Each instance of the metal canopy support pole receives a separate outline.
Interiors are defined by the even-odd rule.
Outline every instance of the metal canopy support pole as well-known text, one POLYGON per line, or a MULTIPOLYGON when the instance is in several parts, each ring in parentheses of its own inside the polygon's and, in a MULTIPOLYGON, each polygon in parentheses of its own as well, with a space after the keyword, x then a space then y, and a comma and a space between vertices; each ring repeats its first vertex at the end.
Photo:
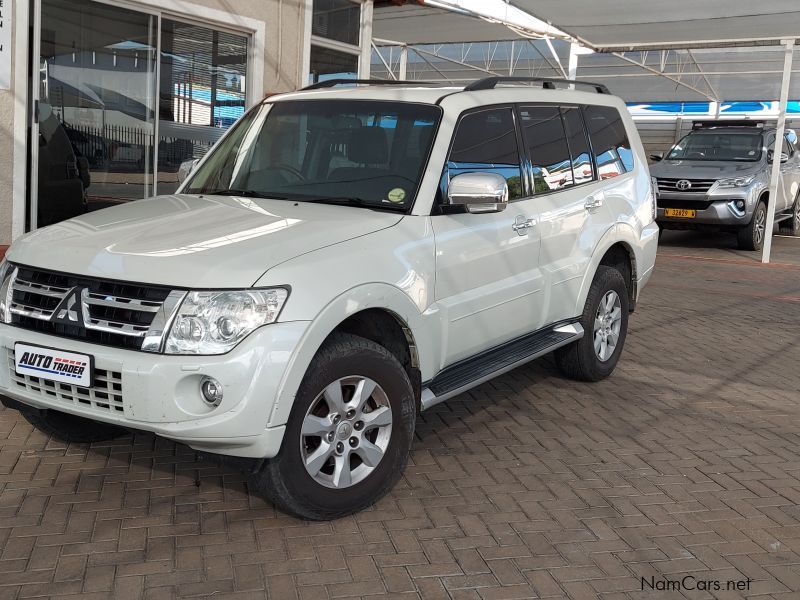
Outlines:
POLYGON ((404 44, 401 48, 399 63, 399 80, 407 80, 408 51, 408 46, 404 44))
POLYGON ((704 97, 710 102, 718 100, 711 93, 704 91, 681 80, 681 77, 685 74, 678 72, 674 76, 647 65, 645 61, 639 62, 626 56, 620 52, 614 52, 613 56, 629 63, 635 65, 648 72, 668 79, 679 85, 695 92, 704 97))
POLYGON ((567 74, 555 49, 550 38, 545 38, 545 41, 548 47, 560 70, 563 77, 567 79, 567 74))
POLYGON ((360 47, 361 51, 359 63, 358 76, 361 79, 369 79, 370 75, 373 43, 372 39, 373 21, 373 0, 364 0, 361 7, 360 26, 360 47))
POLYGON ((785 51, 783 72, 779 106, 779 114, 771 170, 769 193, 769 203, 767 214, 765 237, 762 252, 762 263, 769 263, 773 236, 775 207, 777 203, 781 163, 781 150, 785 127, 789 88, 793 59, 795 40, 783 40, 785 51))
POLYGON ((568 78, 573 80, 577 78, 578 60, 578 52, 579 46, 574 42, 570 44, 570 49, 568 69, 568 78))
POLYGON ((492 75, 502 76, 502 74, 498 72, 484 68, 474 64, 468 63, 452 58, 441 55, 435 52, 430 52, 421 48, 415 47, 414 50, 418 55, 424 58, 424 55, 439 59, 439 60, 454 64, 467 68, 480 71, 492 75))
MULTIPOLYGON (((388 77, 394 80, 398 80, 394 73, 390 64, 386 61, 381 53, 380 48, 373 43, 372 44, 372 48, 379 59, 386 69, 388 77)), ((391 55, 390 58, 391 61, 391 55)))

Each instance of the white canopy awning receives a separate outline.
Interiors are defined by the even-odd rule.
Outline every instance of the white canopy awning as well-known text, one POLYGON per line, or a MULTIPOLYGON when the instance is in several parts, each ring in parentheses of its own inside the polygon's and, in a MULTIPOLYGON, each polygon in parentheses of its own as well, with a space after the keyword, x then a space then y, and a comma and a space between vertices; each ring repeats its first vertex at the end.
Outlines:
POLYGON ((413 45, 433 43, 452 43, 501 40, 507 40, 521 37, 502 23, 492 23, 482 19, 444 9, 410 4, 401 6, 383 6, 375 7, 373 17, 373 37, 377 40, 388 40, 413 45))
MULTIPOLYGON (((511 5, 565 33, 587 47, 604 52, 676 48, 717 48, 735 46, 778 45, 782 39, 800 38, 800 3, 790 0, 674 0, 666 3, 638 0, 509 0, 511 5)), ((373 37, 414 45, 423 44, 509 40, 530 37, 519 30, 436 7, 409 4, 402 6, 379 6, 375 8, 373 37)))
POLYGON ((792 0, 672 0, 665 2, 617 0, 510 0, 511 4, 569 34, 593 49, 606 52, 653 48, 684 48, 721 47, 735 45, 779 44, 782 39, 800 37, 800 3, 792 0))
MULTIPOLYGON (((800 37, 800 3, 787 0, 674 0, 669 3, 621 0, 510 0, 511 4, 598 52, 579 56, 578 78, 605 84, 615 94, 631 102, 664 101, 773 101, 779 98, 784 53, 779 41, 800 37)), ((569 44, 556 40, 548 44, 521 29, 440 8, 410 4, 402 6, 378 6, 374 14, 373 37, 379 47, 389 41, 416 47, 430 44, 435 55, 409 56, 410 76, 416 79, 449 80, 455 83, 473 80, 484 74, 509 74, 564 77, 569 58, 569 44), (516 41, 513 59, 505 47, 480 47, 487 41, 516 41), (442 44, 470 44, 470 48, 454 54, 442 44)), ((800 77, 793 77, 789 98, 800 99, 800 77)), ((382 64, 377 64, 374 73, 381 77, 382 64)))

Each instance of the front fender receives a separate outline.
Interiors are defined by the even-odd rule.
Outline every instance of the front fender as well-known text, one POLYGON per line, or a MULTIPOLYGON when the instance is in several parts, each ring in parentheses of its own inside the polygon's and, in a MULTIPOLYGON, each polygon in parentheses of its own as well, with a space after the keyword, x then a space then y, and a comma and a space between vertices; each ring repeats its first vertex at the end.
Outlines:
POLYGON ((313 320, 301 339, 284 375, 268 423, 269 427, 284 425, 288 420, 297 392, 314 356, 327 338, 343 321, 359 312, 372 308, 381 309, 392 313, 410 329, 414 338, 423 379, 436 368, 433 362, 441 353, 441 325, 437 326, 440 311, 434 310, 422 314, 406 293, 391 285, 383 283, 370 283, 351 288, 327 304, 313 320))

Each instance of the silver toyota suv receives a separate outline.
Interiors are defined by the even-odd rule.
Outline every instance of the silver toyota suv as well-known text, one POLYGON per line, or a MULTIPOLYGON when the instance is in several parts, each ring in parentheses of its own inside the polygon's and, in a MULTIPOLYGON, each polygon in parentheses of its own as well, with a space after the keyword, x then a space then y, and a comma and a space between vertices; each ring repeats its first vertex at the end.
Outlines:
MULTIPOLYGON (((717 125, 695 129, 678 142, 663 158, 659 155, 649 156, 658 163, 651 167, 651 173, 657 181, 658 193, 657 221, 662 229, 707 229, 736 232, 740 249, 759 250, 763 244, 766 228, 770 167, 776 135, 775 129, 762 127, 758 124, 749 126, 723 126, 717 125)), ((784 234, 800 235, 800 152, 796 148, 797 137, 794 131, 787 130, 781 146, 781 172, 777 201, 773 203, 776 221, 784 234)))

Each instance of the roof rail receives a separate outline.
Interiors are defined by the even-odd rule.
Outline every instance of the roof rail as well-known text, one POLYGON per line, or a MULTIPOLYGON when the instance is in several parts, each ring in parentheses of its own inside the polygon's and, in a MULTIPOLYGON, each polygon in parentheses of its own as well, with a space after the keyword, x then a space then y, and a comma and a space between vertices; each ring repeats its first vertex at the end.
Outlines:
POLYGON ((509 82, 521 82, 542 83, 543 89, 556 89, 556 84, 565 84, 589 86, 595 91, 600 94, 611 94, 606 86, 602 84, 584 81, 557 78, 514 76, 491 76, 476 81, 466 86, 463 91, 473 91, 493 89, 499 84, 509 82))
POLYGON ((724 127, 742 127, 765 128, 766 122, 763 120, 755 120, 744 118, 746 119, 727 119, 705 120, 698 120, 692 122, 692 130, 711 128, 724 127))
POLYGON ((335 78, 336 79, 323 80, 302 88, 301 91, 329 88, 341 85, 351 85, 355 84, 366 85, 411 85, 434 86, 440 86, 447 82, 436 82, 416 80, 393 80, 371 79, 357 79, 335 78))

